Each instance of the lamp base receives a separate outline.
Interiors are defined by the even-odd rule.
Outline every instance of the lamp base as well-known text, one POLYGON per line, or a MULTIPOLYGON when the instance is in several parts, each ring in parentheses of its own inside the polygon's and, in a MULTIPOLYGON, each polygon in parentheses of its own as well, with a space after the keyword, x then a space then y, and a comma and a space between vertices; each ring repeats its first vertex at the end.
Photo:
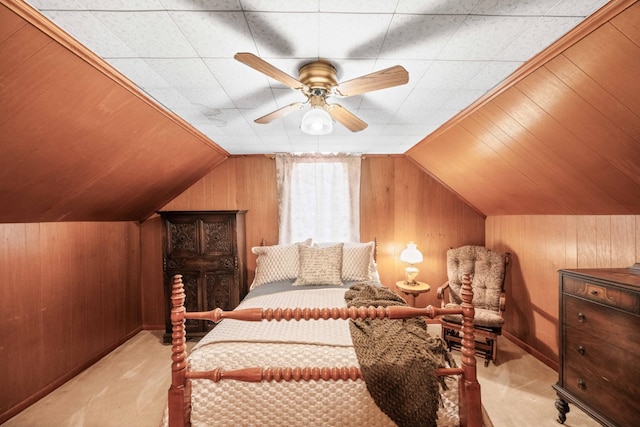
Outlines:
POLYGON ((407 266, 405 269, 406 278, 406 282, 409 284, 415 284, 416 282, 416 278, 419 271, 416 267, 411 265, 412 266, 407 266))

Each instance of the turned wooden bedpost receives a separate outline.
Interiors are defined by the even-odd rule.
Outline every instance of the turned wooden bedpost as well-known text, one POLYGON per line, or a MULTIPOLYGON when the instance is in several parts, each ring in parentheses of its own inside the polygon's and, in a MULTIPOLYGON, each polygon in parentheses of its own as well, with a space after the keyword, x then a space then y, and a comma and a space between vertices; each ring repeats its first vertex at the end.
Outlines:
POLYGON ((482 411, 480 387, 477 378, 475 352, 475 343, 473 321, 474 323, 475 310, 472 303, 473 297, 473 293, 471 285, 471 279, 469 274, 464 274, 462 280, 461 297, 463 301, 461 305, 463 310, 462 337, 461 362, 464 373, 460 380, 460 425, 470 427, 482 427, 482 411))
POLYGON ((186 386, 186 359, 187 355, 186 350, 185 314, 186 310, 184 306, 185 298, 184 287, 181 275, 175 275, 173 279, 172 292, 171 298, 172 306, 170 318, 172 325, 172 346, 171 385, 168 392, 168 401, 169 423, 169 427, 186 427, 190 426, 190 400, 189 391, 186 386))

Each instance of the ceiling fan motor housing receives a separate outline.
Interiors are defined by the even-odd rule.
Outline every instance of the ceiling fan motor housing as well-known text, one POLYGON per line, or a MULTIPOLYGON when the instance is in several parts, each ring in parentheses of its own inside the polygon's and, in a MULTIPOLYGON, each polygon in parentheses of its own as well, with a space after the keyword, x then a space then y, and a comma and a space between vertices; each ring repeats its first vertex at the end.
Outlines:
POLYGON ((313 91, 313 89, 320 89, 330 93, 333 87, 337 86, 338 82, 337 81, 336 70, 333 65, 326 61, 319 60, 303 65, 299 70, 299 80, 313 91))

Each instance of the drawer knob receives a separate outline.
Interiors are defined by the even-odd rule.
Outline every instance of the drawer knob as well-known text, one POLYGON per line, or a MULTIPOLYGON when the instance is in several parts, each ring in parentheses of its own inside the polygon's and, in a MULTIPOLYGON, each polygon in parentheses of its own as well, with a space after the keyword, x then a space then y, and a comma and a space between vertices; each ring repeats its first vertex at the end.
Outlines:
POLYGON ((578 322, 582 323, 583 322, 586 320, 586 316, 582 313, 578 313, 577 318, 578 322))
POLYGON ((586 390, 587 387, 585 382, 581 379, 578 379, 578 388, 580 388, 582 390, 586 390))
POLYGON ((599 292, 596 290, 591 290, 591 295, 596 296, 598 296, 599 292))
POLYGON ((584 355, 586 351, 585 352, 585 348, 581 345, 579 345, 577 350, 580 355, 584 355))

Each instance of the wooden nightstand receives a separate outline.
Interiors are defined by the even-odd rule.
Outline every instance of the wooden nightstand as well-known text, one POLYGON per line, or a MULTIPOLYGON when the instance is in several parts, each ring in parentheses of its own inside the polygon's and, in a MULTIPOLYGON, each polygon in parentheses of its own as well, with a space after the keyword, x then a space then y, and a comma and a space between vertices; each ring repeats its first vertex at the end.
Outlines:
POLYGON ((396 287, 402 292, 406 295, 413 295, 413 306, 415 306, 415 301, 417 296, 421 293, 429 292, 431 287, 427 283, 416 281, 415 284, 410 284, 403 280, 396 282, 396 287))

